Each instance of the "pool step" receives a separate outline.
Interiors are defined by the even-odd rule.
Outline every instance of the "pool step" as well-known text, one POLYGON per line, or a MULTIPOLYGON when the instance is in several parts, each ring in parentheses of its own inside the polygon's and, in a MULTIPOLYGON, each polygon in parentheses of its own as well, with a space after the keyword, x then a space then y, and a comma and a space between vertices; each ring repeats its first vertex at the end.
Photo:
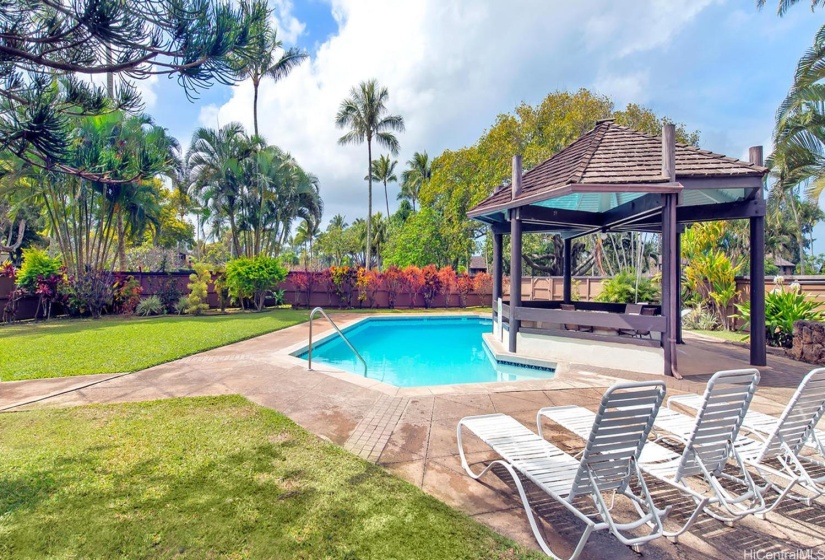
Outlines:
POLYGON ((358 424, 344 445, 345 449, 371 462, 377 462, 379 457, 401 417, 408 403, 408 398, 381 395, 366 415, 358 424))

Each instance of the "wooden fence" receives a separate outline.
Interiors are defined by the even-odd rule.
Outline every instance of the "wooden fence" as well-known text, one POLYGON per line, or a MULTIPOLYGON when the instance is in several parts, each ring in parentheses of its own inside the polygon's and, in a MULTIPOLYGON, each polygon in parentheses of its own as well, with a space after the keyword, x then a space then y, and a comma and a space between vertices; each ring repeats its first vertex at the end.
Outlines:
MULTIPOLYGON (((179 295, 188 294, 189 272, 168 273, 122 273, 135 276, 140 282, 143 289, 143 296, 158 295, 165 290, 176 290, 179 295)), ((561 300, 563 296, 563 279, 559 277, 522 277, 522 296, 524 301, 538 301, 561 300)), ((785 278, 785 285, 795 282, 799 283, 803 292, 818 301, 821 309, 825 309, 825 276, 796 276, 785 278)), ((601 293, 604 277, 584 277, 574 277, 572 289, 580 301, 592 301, 601 293)), ((339 307, 341 299, 327 287, 319 285, 312 290, 309 306, 339 307)), ((286 302, 294 305, 307 306, 306 293, 300 291, 292 281, 292 272, 278 288, 284 290, 286 302)), ((370 302, 359 302, 355 294, 352 299, 353 307, 387 308, 389 296, 386 290, 377 290, 370 302)), ((37 298, 25 298, 18 303, 17 319, 29 319, 34 317, 37 304, 37 298)), ((423 307, 424 303, 420 295, 411 303, 409 294, 398 294, 396 302, 396 308, 423 307)), ((0 312, 5 306, 13 286, 10 279, 0 276, 0 312)), ((447 302, 444 295, 437 296, 433 302, 433 307, 457 307, 459 303, 458 294, 451 294, 447 302)), ((467 306, 491 305, 490 295, 473 294, 468 295, 467 306)), ((742 301, 748 300, 750 285, 748 278, 737 278, 737 287, 742 301)), ((211 307, 218 307, 218 299, 214 287, 210 282, 208 289, 208 302, 211 307)), ((766 292, 774 288, 773 277, 766 277, 766 292)), ((505 277, 504 298, 509 298, 509 284, 505 277)))

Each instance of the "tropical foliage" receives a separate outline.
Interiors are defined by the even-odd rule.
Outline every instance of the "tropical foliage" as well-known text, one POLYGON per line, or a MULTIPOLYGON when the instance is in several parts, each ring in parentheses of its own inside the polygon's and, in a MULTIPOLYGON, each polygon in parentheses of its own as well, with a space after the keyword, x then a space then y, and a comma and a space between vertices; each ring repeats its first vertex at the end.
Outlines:
POLYGON ((85 180, 117 185, 122 181, 139 182, 152 176, 140 173, 118 177, 72 160, 76 150, 74 136, 68 133, 78 115, 101 115, 119 110, 136 111, 142 106, 137 91, 127 79, 141 79, 160 74, 174 76, 190 96, 215 82, 231 84, 238 78, 238 60, 246 61, 250 44, 256 40, 255 34, 269 14, 263 3, 242 7, 229 2, 208 2, 204 0, 160 0, 148 3, 140 0, 79 0, 67 4, 27 0, 20 0, 3 4, 0 31, 4 44, 0 75, 0 145, 33 167, 52 173, 71 173, 85 180), (109 90, 91 84, 80 76, 109 73, 109 90))
POLYGON ((228 235, 232 256, 279 255, 291 232, 294 220, 299 218, 315 224, 320 223, 323 207, 317 177, 301 168, 291 155, 275 146, 267 146, 261 137, 247 135, 240 124, 230 123, 219 129, 201 128, 194 133, 186 158, 189 180, 200 206, 198 210, 200 226, 209 225, 211 229, 207 237, 216 240, 228 235))
POLYGON ((730 326, 728 310, 737 295, 735 278, 742 268, 742 262, 732 262, 721 247, 726 231, 725 222, 709 222, 691 226, 682 236, 682 246, 683 256, 688 263, 683 270, 684 285, 686 292, 682 300, 688 305, 697 307, 706 305, 716 317, 719 323, 726 331, 730 326))
POLYGON ((615 276, 604 281, 602 285, 602 290, 595 300, 600 302, 621 303, 648 303, 660 301, 660 295, 661 289, 660 282, 655 282, 650 278, 644 277, 640 278, 629 272, 621 272, 615 276))
MULTIPOLYGON (((820 303, 802 293, 798 285, 785 286, 781 277, 777 277, 774 289, 766 294, 765 303, 766 338, 769 345, 789 348, 792 346, 794 322, 800 320, 821 321, 825 320, 825 312, 818 310, 820 303)), ((738 317, 745 321, 741 329, 750 329, 750 303, 746 301, 736 306, 739 312, 738 317)))

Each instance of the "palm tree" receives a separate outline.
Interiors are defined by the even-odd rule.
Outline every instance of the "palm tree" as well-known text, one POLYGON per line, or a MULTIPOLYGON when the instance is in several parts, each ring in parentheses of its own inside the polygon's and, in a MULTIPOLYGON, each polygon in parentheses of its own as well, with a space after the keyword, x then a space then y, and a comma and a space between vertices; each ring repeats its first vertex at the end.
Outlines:
POLYGON ((328 226, 328 229, 335 228, 341 229, 345 229, 348 225, 345 220, 345 217, 340 214, 336 214, 336 215, 332 217, 328 226))
MULTIPOLYGON (((777 5, 777 14, 780 16, 784 16, 788 9, 799 2, 801 0, 778 0, 777 5)), ((812 12, 817 7, 825 5, 825 0, 809 0, 810 2, 812 12)), ((757 0, 757 6, 761 9, 767 2, 767 0, 757 0)))
MULTIPOLYGON (((397 182, 399 178, 393 173, 397 164, 397 160, 391 160, 387 155, 382 155, 377 160, 372 161, 372 180, 382 182, 384 186, 387 216, 390 216, 388 200, 387 182, 397 182)), ((367 176, 364 180, 368 180, 367 176)))
POLYGON ((407 199, 412 203, 413 211, 415 213, 415 204, 419 197, 421 188, 425 184, 430 180, 432 174, 431 165, 426 151, 414 153, 412 158, 407 163, 408 169, 402 173, 402 184, 398 199, 407 199))
MULTIPOLYGON (((336 117, 336 126, 350 130, 339 139, 339 145, 368 143, 368 208, 366 229, 367 239, 371 239, 372 203, 372 140, 390 151, 394 156, 398 153, 399 143, 392 131, 402 132, 404 128, 403 117, 396 115, 387 115, 386 103, 389 97, 388 90, 384 87, 379 87, 376 80, 369 80, 352 89, 349 97, 342 102, 336 117)), ((367 242, 365 264, 368 271, 371 266, 371 244, 367 242)))
POLYGON ((205 204, 213 207, 212 217, 229 220, 234 256, 242 256, 238 224, 236 219, 237 211, 240 202, 243 179, 242 162, 250 155, 252 148, 242 126, 238 123, 230 123, 219 129, 201 128, 195 131, 185 159, 193 187, 201 196, 205 204))
MULTIPOLYGON (((259 136, 257 103, 259 88, 262 79, 269 76, 275 83, 284 78, 308 57, 307 53, 295 47, 286 50, 282 49, 282 42, 277 37, 277 31, 271 27, 271 19, 268 17, 261 20, 258 25, 262 27, 253 31, 252 35, 255 39, 250 44, 243 57, 238 59, 238 73, 241 79, 251 79, 254 91, 253 110, 254 136, 259 136), (277 59, 276 55, 277 51, 282 51, 277 59)), ((250 4, 242 5, 244 11, 253 14, 262 9, 269 13, 268 3, 263 0, 255 0, 250 4)))

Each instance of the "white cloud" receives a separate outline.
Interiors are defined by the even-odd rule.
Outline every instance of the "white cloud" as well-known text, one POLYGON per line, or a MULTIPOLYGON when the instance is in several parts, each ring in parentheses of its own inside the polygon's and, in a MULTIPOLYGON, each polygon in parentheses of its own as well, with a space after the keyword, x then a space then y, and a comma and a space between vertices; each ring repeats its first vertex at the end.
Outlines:
POLYGON ((290 45, 295 44, 300 36, 304 33, 306 27, 304 23, 298 20, 292 13, 293 5, 290 0, 271 0, 271 4, 274 8, 274 12, 273 17, 276 29, 278 30, 278 36, 285 44, 290 45))
POLYGON ((595 81, 593 87, 598 93, 608 94, 615 103, 617 107, 622 107, 630 103, 645 104, 650 98, 650 86, 649 88, 650 77, 649 72, 645 70, 641 70, 637 72, 618 74, 605 74, 598 77, 595 81))
MULTIPOLYGON (((365 176, 367 161, 366 146, 341 147, 336 143, 342 132, 333 126, 338 105, 360 81, 375 78, 390 91, 389 109, 405 118, 407 131, 399 136, 401 144, 400 168, 414 151, 427 150, 433 157, 446 148, 457 148, 475 141, 498 113, 510 110, 521 101, 536 103, 552 90, 591 86, 623 103, 649 99, 649 70, 636 67, 622 68, 626 58, 665 48, 711 1, 704 0, 685 5, 662 0, 640 0, 631 3, 601 0, 583 3, 561 3, 533 0, 519 2, 419 0, 331 0, 331 11, 340 28, 318 48, 314 56, 277 85, 265 80, 259 92, 259 120, 261 132, 268 140, 291 152, 301 164, 319 176, 328 217, 341 212, 350 220, 366 215, 365 176)), ((232 98, 221 107, 207 106, 201 110, 200 124, 211 126, 237 120, 252 129, 252 87, 247 82, 234 88, 232 98)), ((299 39, 304 26, 292 17, 288 0, 278 0, 282 36, 299 39)), ((382 193, 375 189, 374 212, 383 208, 382 193)), ((391 208, 398 189, 391 186, 391 208)))

